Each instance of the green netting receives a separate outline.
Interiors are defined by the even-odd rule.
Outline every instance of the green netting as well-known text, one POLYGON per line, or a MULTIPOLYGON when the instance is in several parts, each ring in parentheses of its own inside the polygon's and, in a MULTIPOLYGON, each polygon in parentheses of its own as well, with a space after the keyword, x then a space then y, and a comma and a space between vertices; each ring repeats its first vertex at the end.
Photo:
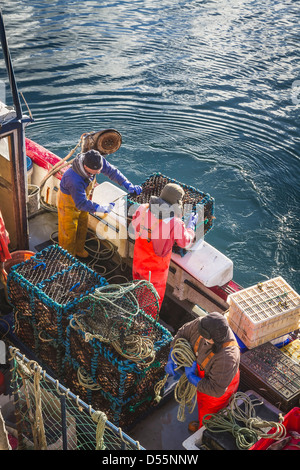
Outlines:
POLYGON ((145 450, 128 435, 111 423, 103 411, 98 411, 87 405, 84 401, 51 377, 41 368, 37 362, 30 361, 15 348, 9 348, 12 360, 12 381, 15 409, 15 427, 9 430, 18 440, 18 450, 145 450))
POLYGON ((85 332, 88 339, 96 338, 103 342, 114 343, 118 340, 124 348, 127 336, 139 335, 145 338, 151 336, 154 330, 152 329, 153 321, 148 318, 158 319, 159 311, 159 304, 158 295, 152 284, 146 281, 141 280, 119 285, 111 284, 98 288, 91 294, 82 299, 72 310, 74 322, 85 332))

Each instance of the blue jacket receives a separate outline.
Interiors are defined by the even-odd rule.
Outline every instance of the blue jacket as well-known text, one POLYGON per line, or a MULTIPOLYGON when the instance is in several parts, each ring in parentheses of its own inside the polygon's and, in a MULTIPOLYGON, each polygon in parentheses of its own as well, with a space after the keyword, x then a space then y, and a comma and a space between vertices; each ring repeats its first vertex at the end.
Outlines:
MULTIPOLYGON (((81 211, 84 211, 93 213, 97 211, 98 204, 91 201, 87 199, 86 194, 86 189, 93 180, 94 176, 84 178, 84 177, 79 174, 75 172, 73 168, 70 168, 63 174, 60 185, 60 189, 64 194, 71 195, 77 209, 81 211)), ((101 170, 101 174, 107 175, 111 181, 118 183, 121 187, 127 179, 116 167, 112 165, 103 157, 103 166, 101 170)))

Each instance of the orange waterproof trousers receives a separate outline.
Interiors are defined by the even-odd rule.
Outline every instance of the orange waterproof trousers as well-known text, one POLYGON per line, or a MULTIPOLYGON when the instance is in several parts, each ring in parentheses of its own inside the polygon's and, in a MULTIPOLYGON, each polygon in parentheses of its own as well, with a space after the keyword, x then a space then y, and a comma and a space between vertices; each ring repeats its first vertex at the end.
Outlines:
POLYGON ((149 281, 149 277, 159 296, 159 307, 161 307, 165 293, 168 275, 171 256, 172 252, 170 252, 166 257, 161 257, 156 255, 153 249, 152 241, 138 237, 135 242, 133 261, 133 279, 141 279, 149 281))
MULTIPOLYGON (((203 417, 207 414, 212 414, 216 413, 227 406, 231 397, 238 389, 240 377, 240 371, 238 371, 224 394, 220 397, 213 397, 203 393, 197 391, 197 399, 198 411, 199 429, 203 424, 203 417)), ((200 370, 199 364, 198 367, 198 374, 200 377, 204 377, 204 371, 200 370)))

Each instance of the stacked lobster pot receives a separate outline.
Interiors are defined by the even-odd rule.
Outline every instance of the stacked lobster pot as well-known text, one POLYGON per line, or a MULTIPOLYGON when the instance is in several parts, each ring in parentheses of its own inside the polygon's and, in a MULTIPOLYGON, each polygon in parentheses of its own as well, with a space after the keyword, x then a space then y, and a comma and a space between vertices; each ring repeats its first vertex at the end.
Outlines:
POLYGON ((64 377, 70 388, 92 407, 105 412, 109 420, 117 426, 125 428, 138 421, 144 413, 157 404, 157 394, 156 387, 165 377, 164 368, 168 358, 172 336, 164 327, 157 322, 159 307, 157 294, 152 285, 146 281, 134 281, 127 284, 105 286, 96 290, 77 304, 67 329, 66 356, 64 363, 64 377))
MULTIPOLYGON (((199 219, 199 224, 203 224, 203 235, 205 235, 212 229, 214 220, 214 198, 207 194, 191 186, 170 178, 158 172, 151 175, 141 184, 142 191, 139 195, 135 194, 128 195, 128 204, 129 208, 134 207, 136 205, 149 203, 151 196, 155 196, 159 197, 164 187, 169 183, 176 183, 184 190, 184 194, 182 202, 184 210, 183 219, 188 218, 191 212, 192 211, 200 213, 203 218, 203 221, 199 219)), ((175 244, 173 248, 173 251, 184 256, 186 250, 180 248, 175 244)), ((129 212, 129 216, 133 214, 134 210, 132 208, 129 212)))
POLYGON ((30 258, 26 261, 12 267, 7 280, 8 299, 13 307, 14 315, 14 327, 15 333, 22 343, 31 350, 42 364, 51 369, 60 379, 62 370, 62 361, 65 354, 66 331, 70 314, 80 299, 92 292, 98 287, 105 285, 107 281, 67 252, 57 245, 51 245, 30 258))

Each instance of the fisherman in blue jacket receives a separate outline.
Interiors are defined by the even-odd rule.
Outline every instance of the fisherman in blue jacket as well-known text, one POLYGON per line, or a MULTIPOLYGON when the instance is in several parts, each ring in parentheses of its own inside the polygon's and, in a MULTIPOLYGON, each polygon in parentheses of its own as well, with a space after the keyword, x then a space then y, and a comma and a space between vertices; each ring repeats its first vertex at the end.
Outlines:
POLYGON ((58 241, 60 246, 68 251, 72 255, 84 258, 88 257, 88 252, 84 249, 88 225, 88 214, 108 213, 114 208, 114 203, 111 203, 107 206, 102 206, 90 200, 90 196, 96 181, 96 175, 101 173, 106 176, 112 181, 122 186, 130 193, 141 194, 142 188, 129 182, 125 176, 114 166, 109 163, 97 150, 90 150, 84 153, 79 153, 68 170, 64 174, 61 180, 57 201, 58 215, 58 241))

